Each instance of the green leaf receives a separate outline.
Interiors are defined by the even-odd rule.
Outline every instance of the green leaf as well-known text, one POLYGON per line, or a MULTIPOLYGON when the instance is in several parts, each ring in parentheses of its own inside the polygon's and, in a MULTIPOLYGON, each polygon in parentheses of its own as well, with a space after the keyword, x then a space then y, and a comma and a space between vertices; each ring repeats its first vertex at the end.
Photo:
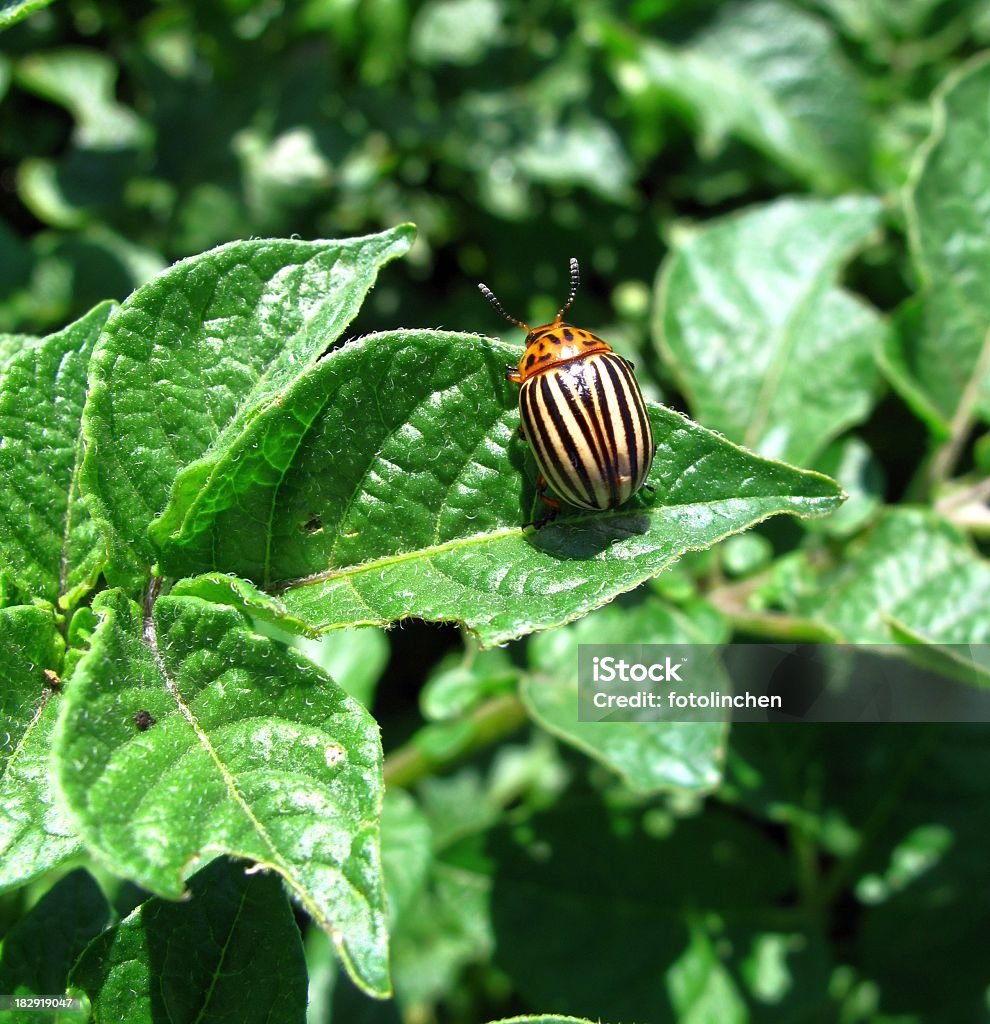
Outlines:
POLYGON ((832 443, 817 460, 815 469, 835 479, 848 495, 848 500, 836 511, 822 519, 805 522, 805 528, 814 533, 821 533, 838 538, 850 537, 865 527, 880 509, 885 489, 885 477, 879 461, 864 441, 855 436, 848 436, 832 443))
POLYGON ((685 617, 654 595, 646 595, 636 602, 617 602, 564 629, 548 632, 536 637, 529 649, 532 674, 525 676, 520 694, 533 718, 558 737, 599 760, 618 773, 633 791, 646 794, 667 789, 707 790, 718 785, 727 737, 727 723, 662 722, 620 723, 578 721, 578 647, 585 643, 687 644, 716 642, 718 638, 705 634, 685 617))
POLYGON ((304 943, 309 981, 306 1017, 307 1024, 402 1024, 396 1000, 385 1001, 371 998, 354 986, 334 956, 330 941, 325 932, 310 928, 305 934, 304 943))
POLYGON ((404 1006, 429 1005, 443 999, 451 990, 467 964, 486 962, 491 954, 494 942, 490 920, 491 880, 477 865, 457 863, 455 857, 434 860, 428 882, 398 924, 393 935, 393 970, 397 997, 404 1006))
POLYGON ((692 919, 689 923, 690 941, 682 956, 671 966, 668 976, 671 999, 678 1021, 684 1024, 702 1024, 707 1021, 717 1021, 721 1024, 748 1024, 751 1018, 737 986, 723 962, 717 944, 702 923, 692 919))
POLYGON ((413 23, 410 42, 412 56, 426 64, 444 64, 468 65, 476 63, 497 40, 501 27, 501 9, 498 0, 431 0, 418 11, 413 23))
POLYGON ((895 618, 887 617, 886 622, 893 640, 907 647, 901 652, 913 662, 939 675, 990 690, 990 651, 985 647, 974 650, 967 645, 960 650, 955 647, 936 644, 920 630, 909 628, 895 618))
POLYGON ((183 880, 194 866, 224 853, 252 860, 279 874, 309 914, 332 935, 339 952, 358 984, 379 995, 388 994, 385 911, 379 848, 379 819, 382 799, 381 752, 377 726, 364 709, 311 664, 277 642, 253 633, 237 611, 190 597, 160 598, 144 623, 137 606, 113 590, 97 597, 93 608, 104 617, 74 675, 55 737, 56 780, 86 842, 117 872, 157 894, 176 900, 184 894, 183 880), (142 731, 133 716, 148 711, 154 723, 142 731))
POLYGON ((554 1015, 526 1015, 510 1018, 503 1018, 490 1024, 604 1024, 600 1021, 594 1022, 584 1018, 554 1015))
MULTIPOLYGON (((280 402, 280 393, 302 374, 338 339, 358 310, 381 267, 410 248, 413 228, 404 226, 373 236, 342 241, 253 240, 232 243, 176 264, 131 295, 108 324, 92 361, 90 392, 83 419, 87 450, 83 473, 90 507, 109 537, 113 580, 138 585, 155 555, 146 535, 148 524, 164 507, 178 471, 211 449, 224 451, 265 407, 280 402)), ((199 487, 199 473, 208 473, 209 458, 175 483, 178 491, 199 487)))
MULTIPOLYGON (((38 219, 53 227, 72 230, 90 226, 91 248, 108 250, 103 258, 108 260, 130 248, 140 251, 115 235, 103 222, 115 220, 130 180, 141 170, 140 156, 134 149, 72 149, 58 160, 32 157, 24 159, 18 167, 17 188, 19 198, 38 219)), ((112 290, 110 280, 103 278, 104 294, 112 290)), ((70 244, 76 240, 69 236, 63 240, 70 244)), ((56 239, 48 243, 56 248, 56 239)), ((79 297, 72 295, 73 302, 79 297)))
POLYGON ((758 458, 665 408, 650 410, 658 448, 651 477, 657 493, 612 513, 571 515, 537 533, 520 527, 536 513, 523 442, 515 435, 517 390, 504 381, 504 363, 519 350, 470 335, 412 330, 371 336, 332 352, 267 411, 255 418, 201 479, 201 490, 182 487, 153 531, 164 546, 159 564, 171 575, 221 568, 278 588, 289 612, 322 629, 361 624, 383 625, 408 616, 464 622, 489 645, 573 619, 661 571, 687 550, 702 548, 777 513, 819 515, 839 505, 841 493, 829 479, 758 458))
POLYGON ((498 696, 515 692, 520 673, 508 651, 497 648, 481 651, 471 650, 466 655, 454 654, 440 661, 428 677, 419 694, 420 708, 424 718, 430 721, 444 721, 461 718, 485 701, 498 696))
POLYGON ((95 306, 108 295, 126 295, 163 268, 166 262, 155 253, 129 242, 103 224, 93 224, 81 230, 70 232, 47 232, 34 236, 31 254, 33 265, 30 293, 25 296, 25 304, 30 304, 32 321, 39 320, 56 328, 79 311, 95 306))
POLYGON ((50 4, 53 0, 3 0, 0 4, 0 30, 6 29, 35 12, 42 9, 50 4))
POLYGON ((846 641, 854 643, 893 643, 892 622, 937 644, 990 644, 990 564, 981 558, 959 530, 923 509, 889 509, 864 539, 851 548, 844 562, 820 575, 803 603, 802 611, 838 630, 846 641))
POLYGON ((365 628, 345 629, 314 639, 307 637, 295 637, 293 645, 333 678, 351 696, 370 709, 373 705, 375 690, 390 658, 390 645, 382 630, 371 627, 365 628))
POLYGON ((70 821, 55 800, 49 782, 49 761, 51 737, 63 696, 52 688, 45 671, 59 671, 63 647, 50 614, 39 608, 22 606, 0 610, 0 891, 14 888, 65 861, 80 849, 70 821))
POLYGON ((176 904, 153 897, 91 944, 71 974, 70 983, 89 997, 95 1021, 116 1021, 132 1024, 163 1020, 213 1022, 236 1020, 248 1024, 297 1024, 304 1019, 306 1000, 306 974, 301 939, 290 908, 278 879, 268 874, 247 874, 242 866, 219 859, 190 878, 190 899, 176 904))
MULTIPOLYGON (((630 202, 631 186, 635 171, 625 151, 622 138, 607 121, 579 113, 563 124, 556 122, 540 124, 531 137, 525 138, 511 156, 514 172, 524 180, 559 187, 582 186, 616 203, 630 202)), ((496 179, 489 187, 504 188, 506 184, 500 168, 493 168, 491 176, 496 179)))
POLYGON ((681 50, 652 40, 634 43, 630 57, 628 40, 621 40, 616 74, 619 85, 635 104, 656 95, 676 101, 698 125, 701 153, 710 158, 720 153, 729 135, 741 139, 803 181, 824 192, 836 191, 863 177, 868 147, 868 112, 856 74, 846 61, 831 30, 822 21, 776 0, 725 5, 714 24, 681 50))
POLYGON ((948 78, 935 95, 935 127, 921 152, 904 199, 913 256, 922 287, 919 307, 888 347, 888 366, 893 368, 890 379, 910 403, 931 421, 935 429, 958 436, 967 432, 975 417, 990 421, 990 215, 984 202, 990 182, 990 156, 981 142, 985 132, 986 110, 990 97, 990 59, 982 55, 948 78))
POLYGON ((429 823, 411 795, 397 788, 387 794, 382 817, 382 858, 386 890, 388 897, 390 922, 394 925, 408 909, 424 887, 432 858, 432 835, 429 823))
POLYGON ((120 149, 137 144, 147 138, 147 129, 133 110, 118 103, 115 97, 118 66, 109 55, 94 49, 72 47, 30 54, 17 63, 14 76, 19 85, 65 107, 77 122, 74 140, 77 146, 94 149, 120 149))
POLYGON ((42 339, 36 336, 24 334, 5 334, 0 334, 0 374, 6 371, 8 365, 13 358, 27 349, 40 343, 42 339))
POLYGON ((90 940, 96 937, 109 923, 110 909, 100 888, 85 870, 77 869, 62 879, 44 895, 4 938, 0 954, 0 989, 6 995, 59 995, 66 992, 70 970, 90 940))
POLYGON ((881 207, 873 198, 850 197, 835 200, 783 199, 712 223, 686 239, 665 264, 658 282, 655 327, 659 349, 670 362, 693 413, 703 423, 764 454, 808 465, 829 440, 869 415, 877 390, 876 352, 888 331, 883 319, 865 303, 836 285, 841 268, 875 231, 881 207))
POLYGON ((85 399, 88 364, 99 334, 114 308, 113 303, 105 302, 62 331, 23 349, 9 361, 0 383, 0 503, 5 513, 0 522, 0 554, 6 573, 24 593, 70 608, 94 585, 106 556, 100 532, 83 505, 79 479, 83 450, 80 423, 85 399))
MULTIPOLYGON (((261 591, 250 582, 233 575, 218 573, 209 573, 200 576, 179 580, 170 588, 169 597, 193 597, 219 605, 226 605, 237 609, 252 619, 256 623, 261 622, 277 627, 289 634, 310 632, 306 624, 288 613, 283 603, 279 598, 261 591)), ((334 673, 328 669, 328 673, 334 678, 334 673)))

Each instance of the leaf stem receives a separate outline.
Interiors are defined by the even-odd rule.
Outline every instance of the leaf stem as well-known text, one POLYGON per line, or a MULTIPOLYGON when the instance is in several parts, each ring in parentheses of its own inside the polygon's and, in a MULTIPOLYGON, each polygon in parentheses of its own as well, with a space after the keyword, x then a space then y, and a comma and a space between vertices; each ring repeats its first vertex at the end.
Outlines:
POLYGON ((797 883, 803 905, 814 918, 820 917, 823 905, 817 843, 809 836, 802 822, 791 821, 788 830, 790 845, 794 854, 797 883))
POLYGON ((933 492, 951 476, 966 440, 975 422, 975 412, 985 377, 990 373, 990 328, 984 335, 983 343, 971 375, 964 388, 950 424, 950 435, 944 444, 936 451, 928 468, 927 479, 929 493, 933 492))
POLYGON ((391 753, 385 758, 384 777, 386 787, 406 788, 473 753, 498 741, 517 730, 528 719, 525 707, 515 694, 500 696, 486 702, 474 710, 465 720, 473 726, 470 740, 447 759, 430 756, 414 739, 391 753))
POLYGON ((978 535, 990 535, 990 478, 986 478, 947 495, 935 504, 935 511, 959 527, 978 535))
POLYGON ((734 629, 758 636, 784 641, 834 643, 839 638, 829 627, 814 621, 785 613, 752 609, 747 606, 748 599, 772 576, 772 569, 736 583, 714 588, 707 593, 706 598, 729 619, 734 629))

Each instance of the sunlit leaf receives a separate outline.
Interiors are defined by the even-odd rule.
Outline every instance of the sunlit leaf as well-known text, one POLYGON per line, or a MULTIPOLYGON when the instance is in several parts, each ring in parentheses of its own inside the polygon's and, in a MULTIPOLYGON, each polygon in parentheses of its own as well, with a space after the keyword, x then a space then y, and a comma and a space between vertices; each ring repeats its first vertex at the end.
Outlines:
POLYGON ((678 378, 694 414, 702 423, 761 453, 808 465, 829 440, 870 413, 877 391, 876 355, 888 331, 882 318, 864 302, 837 285, 842 265, 868 240, 876 228, 881 205, 872 198, 845 198, 833 201, 784 199, 707 225, 678 246, 665 265, 657 285, 656 340, 678 378))
MULTIPOLYGON (((662 721, 635 723, 583 722, 578 720, 578 649, 580 644, 628 643, 634 638, 635 644, 701 644, 717 642, 719 637, 707 634, 653 594, 634 604, 617 602, 568 627, 540 635, 531 646, 532 673, 524 678, 521 694, 534 718, 551 732, 617 771, 632 789, 643 794, 665 789, 709 789, 718 784, 727 735, 727 723, 662 721)), ((725 683, 712 679, 714 689, 725 683)))
POLYGON ((651 411, 658 449, 650 479, 656 491, 615 512, 573 514, 535 533, 520 526, 537 514, 524 446, 517 435, 516 390, 504 381, 504 362, 518 351, 474 336, 427 332, 397 332, 362 339, 330 354, 275 405, 249 423, 236 441, 190 469, 153 533, 163 545, 161 566, 172 575, 222 566, 277 590, 289 611, 319 629, 358 624, 384 624, 406 616, 464 621, 487 645, 573 619, 657 573, 689 549, 702 548, 779 512, 815 516, 836 507, 842 495, 829 479, 758 458, 664 408, 651 411))
POLYGON ((824 191, 834 191, 862 177, 868 137, 867 110, 858 78, 842 54, 836 38, 825 23, 779 0, 759 0, 723 6, 713 24, 698 34, 688 45, 680 48, 652 40, 617 41, 616 77, 621 88, 638 104, 656 94, 676 102, 698 126, 702 154, 715 156, 732 134, 755 147, 797 177, 824 191))
POLYGON ((192 868, 223 853, 251 860, 281 875, 307 912, 332 935, 340 955, 359 984, 380 995, 388 992, 385 915, 379 844, 382 791, 379 731, 364 709, 311 664, 278 643, 253 633, 237 610, 191 597, 159 598, 150 617, 143 621, 137 606, 113 590, 98 597, 93 606, 104 617, 68 688, 55 742, 57 780, 85 841, 119 874, 160 895, 178 900, 192 868))
POLYGON ((49 781, 49 759, 52 733, 63 696, 59 691, 58 672, 62 658, 63 644, 50 614, 38 608, 21 606, 0 610, 0 891, 14 888, 60 864, 80 850, 74 828, 53 795, 49 781))
POLYGON ((71 607, 94 583, 106 557, 102 536, 83 503, 79 482, 83 453, 80 423, 85 398, 88 364, 99 334, 114 308, 112 303, 103 303, 67 329, 21 349, 9 362, 0 384, 0 505, 5 510, 0 522, 0 552, 6 573, 25 593, 71 607))
MULTIPOLYGON (((380 267, 409 249, 412 229, 401 227, 382 234, 343 242, 274 240, 235 242, 176 264, 131 295, 107 325, 92 361, 89 396, 83 419, 87 450, 83 473, 90 509, 108 534, 112 578, 139 584, 155 556, 146 536, 148 525, 164 506, 178 471, 227 438, 236 438, 262 409, 278 402, 280 394, 336 340, 358 310, 380 267)), ((177 486, 180 491, 195 485, 186 473, 177 486)))
POLYGON ((934 130, 917 164, 905 200, 913 254, 923 288, 902 322, 902 329, 888 344, 888 368, 893 383, 938 432, 959 436, 975 418, 990 419, 990 213, 986 200, 990 178, 990 156, 980 143, 985 131, 986 108, 990 98, 990 60, 981 56, 948 79, 936 95, 934 130))

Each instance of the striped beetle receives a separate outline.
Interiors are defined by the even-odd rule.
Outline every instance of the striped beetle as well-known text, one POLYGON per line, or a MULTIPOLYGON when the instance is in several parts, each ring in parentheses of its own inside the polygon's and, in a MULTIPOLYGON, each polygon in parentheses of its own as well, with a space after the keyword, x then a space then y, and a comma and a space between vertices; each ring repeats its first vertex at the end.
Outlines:
POLYGON ((591 511, 619 507, 644 485, 655 453, 652 431, 642 394, 629 361, 616 354, 606 342, 584 330, 564 322, 563 317, 574 301, 580 280, 578 260, 570 258, 570 297, 551 323, 533 328, 507 314, 488 286, 479 283, 479 289, 502 317, 527 331, 525 352, 517 367, 509 363, 506 379, 519 384, 520 432, 531 447, 538 466, 537 491, 550 514, 536 525, 542 525, 559 512, 562 503, 545 495, 548 486, 567 504, 591 511))

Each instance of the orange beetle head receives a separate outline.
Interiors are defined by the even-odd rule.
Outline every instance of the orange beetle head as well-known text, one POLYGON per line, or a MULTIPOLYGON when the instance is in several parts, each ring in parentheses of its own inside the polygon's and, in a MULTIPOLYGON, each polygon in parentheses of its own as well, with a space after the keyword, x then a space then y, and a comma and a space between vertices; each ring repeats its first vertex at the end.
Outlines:
POLYGON ((519 363, 517 374, 510 377, 518 383, 565 362, 598 352, 608 352, 613 351, 608 344, 586 331, 564 322, 563 316, 573 303, 580 283, 580 274, 578 260, 572 257, 570 261, 571 286, 568 299, 551 323, 533 328, 506 313, 500 302, 486 285, 478 284, 481 292, 501 315, 527 332, 525 353, 519 363))

